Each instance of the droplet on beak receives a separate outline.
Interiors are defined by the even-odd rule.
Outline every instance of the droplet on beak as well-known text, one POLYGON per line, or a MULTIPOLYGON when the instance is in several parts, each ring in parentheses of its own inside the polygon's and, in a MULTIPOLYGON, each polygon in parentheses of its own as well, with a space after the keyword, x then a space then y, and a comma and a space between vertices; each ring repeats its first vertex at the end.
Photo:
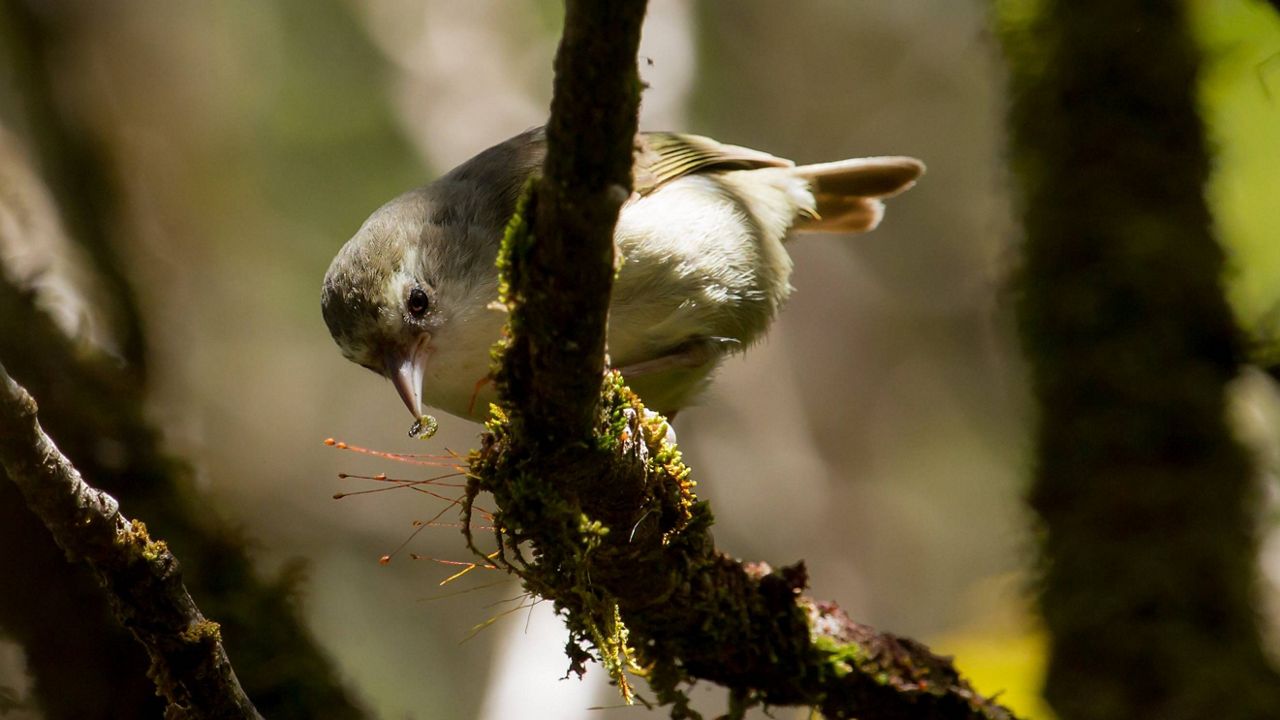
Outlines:
POLYGON ((437 432, 438 426, 437 420, 431 415, 424 414, 414 421, 408 432, 409 436, 418 439, 429 439, 437 432))

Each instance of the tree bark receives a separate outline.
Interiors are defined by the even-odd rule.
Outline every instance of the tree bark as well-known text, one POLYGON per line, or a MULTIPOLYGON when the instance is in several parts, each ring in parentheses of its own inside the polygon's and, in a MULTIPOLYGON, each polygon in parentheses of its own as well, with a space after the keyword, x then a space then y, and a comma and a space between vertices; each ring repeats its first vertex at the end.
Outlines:
POLYGON ((158 693, 167 700, 166 717, 216 720, 260 717, 241 687, 222 646, 219 627, 201 614, 182 582, 178 564, 164 542, 151 540, 142 524, 124 517, 115 498, 89 486, 39 426, 35 400, 0 367, 0 464, 69 557, 87 562, 111 599, 119 619, 145 647, 152 663, 149 672, 158 693))

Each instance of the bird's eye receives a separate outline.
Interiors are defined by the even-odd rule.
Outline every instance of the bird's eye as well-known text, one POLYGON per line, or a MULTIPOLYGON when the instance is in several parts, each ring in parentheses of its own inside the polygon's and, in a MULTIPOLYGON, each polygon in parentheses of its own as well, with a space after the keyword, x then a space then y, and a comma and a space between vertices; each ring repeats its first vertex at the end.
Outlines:
POLYGON ((427 293, 420 288, 415 287, 409 294, 407 302, 407 308, 410 314, 416 317, 420 317, 424 315, 429 307, 429 299, 427 293))

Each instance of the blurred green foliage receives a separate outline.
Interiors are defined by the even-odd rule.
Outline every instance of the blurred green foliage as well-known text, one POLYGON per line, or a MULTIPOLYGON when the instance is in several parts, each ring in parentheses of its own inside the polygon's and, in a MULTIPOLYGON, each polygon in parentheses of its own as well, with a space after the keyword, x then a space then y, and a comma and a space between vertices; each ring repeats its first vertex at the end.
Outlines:
MULTIPOLYGON (((209 229, 211 237, 238 238, 246 227, 259 231, 263 220, 245 216, 254 210, 289 223, 292 227, 271 237, 270 242, 295 245, 279 249, 311 265, 305 271, 272 274, 274 281, 259 287, 279 301, 278 307, 297 310, 308 321, 316 314, 314 304, 297 305, 293 299, 318 293, 315 287, 330 253, 311 244, 317 237, 332 240, 335 231, 353 233, 363 217, 398 193, 425 182, 428 172, 396 123, 389 96, 393 72, 362 30, 352 8, 346 3, 297 0, 269 3, 240 0, 212 6, 213 21, 223 27, 221 52, 249 53, 231 61, 240 67, 264 68, 259 81, 221 89, 235 96, 233 107, 244 116, 226 125, 242 134, 211 150, 232 153, 206 165, 193 179, 212 202, 224 204, 224 209, 204 208, 201 214, 220 223, 209 229)), ((225 77, 244 80, 243 70, 225 77)))
POLYGON ((1276 328, 1255 328, 1255 324, 1280 307, 1280 14, 1260 0, 1199 0, 1188 3, 1197 36, 1204 53, 1201 80, 1202 113, 1215 154, 1215 166, 1208 193, 1223 243, 1233 255, 1230 297, 1245 326, 1272 335, 1276 328))

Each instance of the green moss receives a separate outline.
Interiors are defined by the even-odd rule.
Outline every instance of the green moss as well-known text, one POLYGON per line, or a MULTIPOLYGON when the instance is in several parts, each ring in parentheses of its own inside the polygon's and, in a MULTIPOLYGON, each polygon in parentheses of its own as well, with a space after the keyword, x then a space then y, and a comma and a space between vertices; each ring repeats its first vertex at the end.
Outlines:
POLYGON ((509 307, 519 300, 513 296, 512 289, 516 281, 515 273, 533 245, 534 239, 532 228, 527 219, 533 216, 531 211, 535 196, 534 189, 539 179, 538 174, 533 174, 526 182, 518 199, 516 209, 506 226, 496 262, 499 276, 498 302, 509 307))
POLYGON ((205 619, 193 624, 181 633, 180 638, 185 643, 192 644, 217 643, 221 642, 221 628, 217 622, 205 619))
MULTIPOLYGON (((570 661, 575 670, 581 668, 583 648, 590 648, 629 702, 632 695, 625 673, 642 671, 630 642, 630 633, 621 616, 617 599, 591 580, 592 568, 606 567, 618 557, 620 547, 626 550, 632 527, 613 527, 584 511, 581 502, 566 490, 574 484, 533 463, 524 449, 515 446, 509 414, 495 407, 487 424, 481 449, 471 454, 466 509, 480 491, 494 494, 498 510, 495 514, 501 565, 521 577, 527 590, 555 602, 571 632, 570 661)), ((619 373, 611 372, 602 381, 601 409, 593 451, 602 454, 602 467, 619 452, 643 443, 645 493, 637 515, 657 517, 664 546, 694 518, 693 482, 678 450, 666 441, 666 421, 646 414, 638 397, 626 387, 619 373)))
POLYGON ((148 563, 155 562, 168 555, 170 551, 166 543, 162 540, 152 540, 144 523, 140 521, 135 520, 130 522, 125 529, 117 534, 115 542, 124 549, 131 551, 132 556, 140 558, 148 563))
MULTIPOLYGON (((842 677, 857 669, 862 668, 867 659, 861 647, 854 643, 839 643, 832 638, 820 636, 814 639, 814 648, 822 657, 820 661, 833 673, 838 677, 842 677)), ((881 671, 875 675, 885 675, 881 671)))
MULTIPOLYGON (((640 665, 616 598, 591 578, 619 570, 619 557, 635 552, 630 543, 640 523, 656 517, 661 539, 658 551, 694 519, 696 504, 690 472, 676 448, 668 443, 666 421, 649 413, 617 372, 609 372, 602 380, 598 415, 590 446, 571 450, 599 455, 599 463, 567 463, 517 444, 519 416, 510 409, 493 405, 480 449, 471 453, 463 526, 470 528, 471 501, 483 491, 495 496, 496 563, 521 577, 526 590, 553 601, 572 634, 567 649, 571 669, 582 672, 589 657, 598 658, 629 703, 633 695, 625 674, 647 672, 640 665), (586 466, 603 473, 619 468, 640 491, 638 496, 626 498, 628 516, 642 518, 631 527, 611 518, 595 497, 579 498, 577 489, 590 487, 589 478, 575 477, 570 469, 586 466)), ((524 189, 517 212, 507 226, 498 259, 500 301, 508 311, 508 328, 492 351, 492 373, 501 398, 508 396, 509 370, 504 362, 520 332, 522 296, 515 290, 534 239, 528 218, 535 200, 531 184, 524 189)), ((493 552, 480 549, 467 529, 468 544, 481 556, 493 552)))

